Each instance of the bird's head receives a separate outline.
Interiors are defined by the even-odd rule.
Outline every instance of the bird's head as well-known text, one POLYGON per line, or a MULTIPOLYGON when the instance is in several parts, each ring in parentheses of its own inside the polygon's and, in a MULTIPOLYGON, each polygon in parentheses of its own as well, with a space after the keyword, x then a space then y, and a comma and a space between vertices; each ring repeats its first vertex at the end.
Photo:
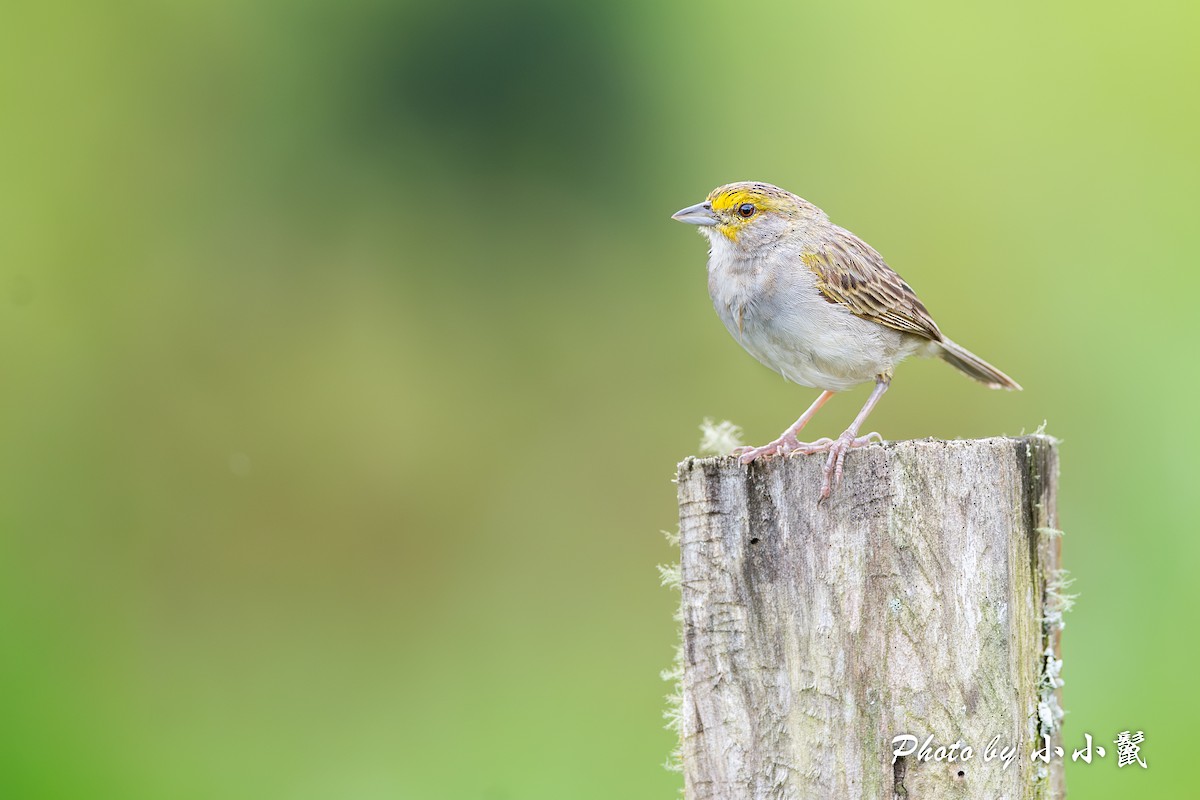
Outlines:
POLYGON ((785 234, 803 221, 824 215, 815 206, 790 192, 770 184, 759 182, 738 182, 718 187, 712 191, 704 202, 680 210, 673 215, 673 219, 697 226, 715 244, 727 242, 740 249, 756 247, 767 243, 785 234))

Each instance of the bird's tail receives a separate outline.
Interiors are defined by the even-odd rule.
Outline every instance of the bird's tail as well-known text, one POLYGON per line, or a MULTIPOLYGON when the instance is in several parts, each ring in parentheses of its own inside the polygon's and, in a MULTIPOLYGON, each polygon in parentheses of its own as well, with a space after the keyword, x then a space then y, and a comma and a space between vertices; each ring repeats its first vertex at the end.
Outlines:
POLYGON ((1021 386, 1008 376, 969 351, 948 339, 944 339, 939 342, 941 349, 940 357, 947 362, 969 376, 993 389, 1021 390, 1021 386))

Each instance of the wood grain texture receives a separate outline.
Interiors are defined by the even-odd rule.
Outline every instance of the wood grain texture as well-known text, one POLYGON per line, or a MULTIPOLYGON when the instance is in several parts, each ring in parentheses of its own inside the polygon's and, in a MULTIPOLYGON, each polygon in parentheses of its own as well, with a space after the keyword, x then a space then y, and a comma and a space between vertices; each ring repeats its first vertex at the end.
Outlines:
POLYGON ((849 454, 845 478, 829 502, 817 505, 824 456, 803 456, 738 465, 733 458, 687 459, 678 471, 683 635, 682 759, 688 800, 756 798, 906 798, 976 798, 1021 800, 1062 796, 1061 760, 1045 764, 1029 760, 1044 733, 1055 734, 1038 705, 1057 690, 1043 685, 1047 648, 1058 654, 1058 626, 1046 622, 1047 587, 1059 565, 1058 539, 1044 533, 1057 527, 1055 496, 1057 453, 1052 438, 1031 436, 968 441, 909 441, 873 446, 849 454), (952 763, 906 757, 893 764, 893 736, 933 737, 933 746, 963 742, 975 750, 971 759, 952 763), (984 759, 985 746, 995 738, 1018 749, 1012 763, 984 759))

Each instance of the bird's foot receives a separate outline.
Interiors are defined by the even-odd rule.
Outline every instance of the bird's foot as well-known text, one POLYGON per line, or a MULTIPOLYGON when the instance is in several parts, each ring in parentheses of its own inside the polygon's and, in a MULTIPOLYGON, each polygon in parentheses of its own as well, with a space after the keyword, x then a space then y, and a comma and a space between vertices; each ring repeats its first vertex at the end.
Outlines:
POLYGON ((746 446, 737 448, 732 451, 732 455, 737 456, 740 464, 744 465, 765 457, 777 455, 786 455, 793 452, 802 452, 801 448, 809 445, 799 442, 794 434, 786 433, 777 439, 765 445, 758 447, 746 446))
POLYGON ((824 478, 819 495, 819 502, 827 499, 831 494, 833 488, 840 484, 846 455, 852 449, 865 446, 873 441, 882 443, 884 439, 877 431, 858 437, 853 431, 848 430, 836 439, 824 438, 811 442, 800 442, 794 434, 786 433, 778 439, 760 447, 739 447, 731 453, 739 458, 739 463, 745 465, 761 458, 778 455, 828 453, 828 457, 824 469, 824 478))
POLYGON ((737 448, 732 451, 732 455, 737 456, 740 464, 744 465, 765 457, 778 455, 783 456, 795 453, 804 454, 810 454, 827 451, 836 440, 823 438, 813 442, 805 442, 799 441, 795 434, 789 431, 784 433, 781 437, 765 445, 758 447, 746 446, 737 448))
POLYGON ((818 502, 823 501, 829 497, 833 488, 839 485, 842 477, 844 460, 847 452, 851 449, 867 445, 874 439, 882 444, 883 438, 878 432, 872 432, 862 436, 857 436, 854 431, 848 430, 835 440, 822 439, 819 443, 823 447, 807 452, 818 452, 825 451, 829 452, 824 471, 824 480, 820 490, 818 502))

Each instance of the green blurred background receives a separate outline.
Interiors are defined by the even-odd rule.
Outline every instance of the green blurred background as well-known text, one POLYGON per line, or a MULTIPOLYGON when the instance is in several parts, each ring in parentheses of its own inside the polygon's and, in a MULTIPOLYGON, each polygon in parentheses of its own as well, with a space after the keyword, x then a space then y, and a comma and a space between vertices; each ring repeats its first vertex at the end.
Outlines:
MULTIPOLYGON (((1068 743, 1142 728, 1149 770, 1117 769, 1113 759, 1067 771, 1074 797, 1178 796, 1192 786, 1197 535, 1196 192, 1200 184, 1199 7, 1193 3, 786 3, 426 3, 192 0, 95 3, 49 0, 0 10, 0 442, 0 794, 2 798, 672 798, 680 778, 661 767, 673 743, 661 720, 677 598, 659 586, 654 565, 674 558, 659 530, 675 528, 674 463, 695 450, 702 417, 733 418, 756 443, 772 437, 812 400, 746 356, 714 317, 705 288, 703 241, 668 215, 730 179, 766 179, 797 191, 874 244, 916 288, 947 332, 1023 382, 1023 394, 988 393, 937 362, 906 365, 872 422, 890 438, 1013 435, 1042 423, 1064 440, 1061 508, 1066 558, 1081 596, 1064 635, 1068 743)), ((841 431, 866 390, 834 401, 815 425, 820 436, 841 431)))

